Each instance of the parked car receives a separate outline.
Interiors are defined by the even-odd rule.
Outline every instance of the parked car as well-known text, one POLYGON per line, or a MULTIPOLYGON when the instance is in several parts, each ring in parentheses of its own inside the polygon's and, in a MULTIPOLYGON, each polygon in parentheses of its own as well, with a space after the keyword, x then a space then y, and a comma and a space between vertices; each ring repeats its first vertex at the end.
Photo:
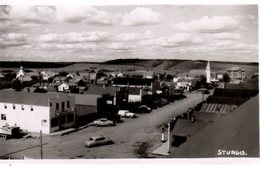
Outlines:
POLYGON ((84 142, 84 143, 86 147, 91 147, 104 145, 111 144, 115 143, 109 138, 105 138, 104 136, 93 136, 89 138, 90 139, 84 142))
POLYGON ((102 126, 113 126, 114 124, 114 122, 105 118, 100 118, 102 119, 95 120, 93 123, 93 124, 95 127, 102 126))
POLYGON ((152 109, 145 105, 142 105, 137 108, 137 112, 142 113, 148 113, 152 111, 152 109))
POLYGON ((122 116, 120 117, 131 118, 135 118, 136 116, 134 113, 130 112, 127 110, 119 110, 118 113, 118 115, 122 116))

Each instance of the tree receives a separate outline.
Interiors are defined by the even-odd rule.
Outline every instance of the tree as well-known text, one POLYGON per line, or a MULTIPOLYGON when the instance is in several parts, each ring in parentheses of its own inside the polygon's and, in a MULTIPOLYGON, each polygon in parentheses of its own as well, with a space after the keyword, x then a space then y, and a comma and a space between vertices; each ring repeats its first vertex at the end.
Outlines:
POLYGON ((226 73, 224 74, 223 75, 223 81, 224 83, 228 83, 230 80, 230 78, 228 74, 226 73))

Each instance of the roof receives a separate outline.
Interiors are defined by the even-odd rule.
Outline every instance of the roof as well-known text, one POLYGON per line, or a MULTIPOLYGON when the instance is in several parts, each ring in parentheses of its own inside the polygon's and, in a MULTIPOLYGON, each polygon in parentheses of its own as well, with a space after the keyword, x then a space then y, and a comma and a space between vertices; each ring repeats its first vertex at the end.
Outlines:
POLYGON ((241 89, 246 90, 244 89, 249 90, 258 90, 258 84, 233 84, 227 83, 225 87, 227 89, 239 89, 243 90, 241 89))
POLYGON ((78 85, 72 82, 65 82, 59 85, 62 86, 66 85, 70 87, 71 86, 76 86, 78 85))
MULTIPOLYGON (((49 106, 49 99, 56 99, 57 97, 57 93, 35 93, 21 92, 13 91, 3 90, 1 91, 0 92, 0 102, 5 103, 24 104, 28 105, 41 106, 49 106)), ((59 93, 59 96, 68 96, 67 94, 63 94, 59 93)))
MULTIPOLYGON (((206 126, 202 127, 200 126, 201 129, 197 131, 190 137, 188 137, 187 141, 178 147, 173 153, 170 157, 181 157, 186 158, 197 157, 216 157, 219 149, 229 151, 233 150, 238 151, 243 151, 247 153, 246 157, 259 157, 259 95, 251 99, 232 112, 224 116, 219 118, 214 122, 206 126)), ((204 125, 198 121, 188 126, 200 125, 204 125)))
POLYGON ((116 94, 114 93, 120 90, 120 88, 114 87, 110 87, 94 86, 90 86, 88 90, 87 89, 86 94, 90 94, 103 95, 108 94, 113 96, 116 94))
POLYGON ((96 71, 92 69, 92 71, 91 69, 89 73, 96 73, 96 71))
POLYGON ((245 71, 245 69, 238 67, 230 67, 232 68, 228 68, 227 71, 241 71, 239 70, 244 71, 245 71))
POLYGON ((114 78, 113 83, 115 85, 129 85, 144 86, 150 86, 151 84, 154 80, 155 79, 139 78, 114 78))

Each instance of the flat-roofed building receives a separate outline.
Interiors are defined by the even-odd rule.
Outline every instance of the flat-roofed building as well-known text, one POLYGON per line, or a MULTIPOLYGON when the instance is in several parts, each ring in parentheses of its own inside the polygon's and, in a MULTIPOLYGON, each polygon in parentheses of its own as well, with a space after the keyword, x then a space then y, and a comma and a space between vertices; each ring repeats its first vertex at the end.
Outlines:
POLYGON ((48 134, 53 132, 64 128, 68 128, 74 126, 75 122, 75 117, 74 113, 75 105, 75 97, 67 94, 55 93, 29 93, 25 92, 5 91, 0 91, 0 113, 1 117, 0 121, 0 125, 8 124, 11 126, 19 126, 23 130, 29 132, 39 132, 41 129, 43 133, 48 134))

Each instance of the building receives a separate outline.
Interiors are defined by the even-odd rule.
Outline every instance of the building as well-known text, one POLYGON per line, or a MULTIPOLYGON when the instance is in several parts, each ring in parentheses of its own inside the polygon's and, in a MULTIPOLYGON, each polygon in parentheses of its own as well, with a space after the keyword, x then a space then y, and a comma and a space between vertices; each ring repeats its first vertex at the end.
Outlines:
POLYGON ((115 87, 129 87, 140 88, 147 89, 147 88, 154 92, 160 88, 160 84, 158 80, 155 78, 149 79, 151 78, 135 78, 129 77, 131 78, 125 77, 121 78, 114 78, 112 85, 115 87))
POLYGON ((210 64, 208 60, 207 66, 205 71, 206 73, 206 81, 207 83, 211 83, 211 75, 210 64))
POLYGON ((68 128, 74 126, 75 122, 75 117, 74 113, 75 105, 75 97, 65 94, 55 93, 29 93, 25 92, 5 91, 0 91, 0 110, 1 116, 0 125, 8 124, 11 126, 19 126, 23 130, 27 132, 38 132, 41 130, 43 133, 48 134, 61 129, 68 128))
POLYGON ((96 71, 92 69, 89 73, 89 80, 93 83, 96 81, 97 77, 97 72, 96 71))
POLYGON ((71 92, 75 92, 77 88, 77 84, 73 83, 69 83, 66 82, 62 83, 62 84, 58 86, 58 91, 61 92, 66 92, 67 93, 71 92))
POLYGON ((232 80, 240 79, 238 80, 244 80, 246 77, 246 73, 245 69, 238 67, 232 67, 226 70, 232 82, 232 80))
POLYGON ((127 87, 128 95, 128 102, 130 103, 134 103, 138 102, 142 103, 143 99, 144 96, 148 94, 148 91, 144 91, 143 89, 139 88, 129 87, 128 89, 127 87))
POLYGON ((108 94, 73 94, 75 97, 76 111, 75 109, 76 117, 76 124, 79 126, 90 122, 97 118, 106 117, 106 118, 111 115, 117 113, 115 103, 114 98, 115 97, 108 94))

